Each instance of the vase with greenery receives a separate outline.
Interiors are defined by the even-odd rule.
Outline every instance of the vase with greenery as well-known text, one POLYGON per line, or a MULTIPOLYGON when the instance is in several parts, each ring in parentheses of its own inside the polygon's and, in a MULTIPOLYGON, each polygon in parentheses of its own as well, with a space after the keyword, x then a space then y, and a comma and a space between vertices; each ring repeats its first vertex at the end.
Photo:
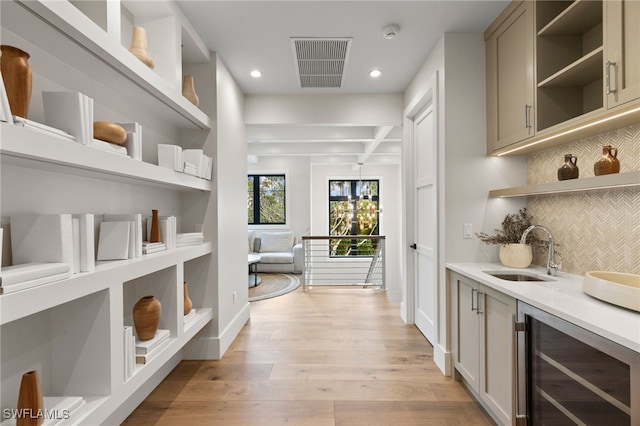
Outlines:
POLYGON ((547 251, 547 242, 540 239, 531 233, 528 234, 525 244, 520 244, 521 237, 526 229, 533 224, 532 222, 533 218, 527 211, 526 207, 521 209, 515 214, 507 214, 502 222, 502 229, 496 229, 496 234, 490 235, 486 233, 482 232, 475 234, 479 239, 485 243, 491 245, 500 245, 499 257, 504 266, 519 268, 525 268, 529 266, 532 260, 532 248, 541 253, 547 251))

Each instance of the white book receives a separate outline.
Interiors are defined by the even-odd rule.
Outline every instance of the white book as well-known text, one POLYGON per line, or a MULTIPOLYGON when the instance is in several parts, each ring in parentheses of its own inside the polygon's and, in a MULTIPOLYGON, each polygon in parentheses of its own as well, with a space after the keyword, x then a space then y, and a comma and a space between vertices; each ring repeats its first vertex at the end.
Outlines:
POLYGON ((71 274, 71 268, 69 264, 65 263, 24 263, 2 268, 0 275, 0 294, 5 294, 11 292, 54 282, 69 278, 71 274))
POLYGON ((138 213, 132 214, 106 214, 102 217, 104 221, 134 221, 134 225, 132 231, 130 235, 132 238, 133 246, 134 252, 133 250, 134 257, 142 257, 142 246, 143 242, 142 227, 142 215, 138 213))
POLYGON ((27 128, 33 130, 39 131, 43 133, 50 134, 62 137, 66 139, 75 140, 76 138, 68 133, 59 129, 21 117, 13 116, 14 125, 27 128))
POLYGON ((103 221, 100 226, 97 260, 123 260, 128 259, 130 231, 130 221, 121 221, 109 222, 103 221))
POLYGON ((12 256, 14 265, 34 262, 50 262, 65 263, 71 266, 73 262, 72 216, 68 214, 47 214, 43 215, 31 214, 10 216, 12 256))
POLYGON ((182 149, 179 145, 163 144, 158 144, 157 148, 158 154, 158 166, 181 172, 183 171, 182 156, 182 149))
POLYGON ((135 341, 134 334, 132 326, 124 325, 124 357, 125 377, 125 381, 129 379, 133 375, 135 368, 135 341))
POLYGON ((91 146, 102 151, 111 153, 116 154, 122 156, 128 156, 128 152, 126 147, 100 140, 96 139, 93 139, 91 146))
POLYGON ((159 347, 164 341, 168 340, 171 332, 167 329, 158 329, 155 336, 151 339, 146 341, 138 341, 136 344, 136 355, 142 355, 149 354, 159 347))
POLYGON ((204 153, 202 149, 184 149, 183 152, 183 159, 185 163, 185 170, 186 168, 186 163, 193 165, 195 168, 195 176, 203 177, 206 170, 205 162, 206 162, 204 153))
POLYGON ((147 249, 146 249, 142 252, 145 254, 151 254, 163 251, 166 251, 167 249, 166 245, 161 246, 163 247, 158 247, 147 249))
POLYGON ((80 222, 78 218, 72 218, 72 225, 73 247, 73 256, 72 273, 76 274, 80 272, 80 251, 81 253, 80 244, 80 222))
POLYGON ((184 161, 184 168, 183 172, 186 174, 188 174, 194 176, 198 176, 198 170, 196 165, 193 165, 193 164, 186 161, 184 161))
POLYGON ((42 91, 43 100, 45 124, 62 130, 76 137, 77 141, 85 145, 90 142, 86 139, 87 132, 86 128, 87 124, 86 121, 84 95, 78 92, 62 92, 42 91))
POLYGON ((73 217, 78 218, 80 231, 80 263, 79 268, 80 272, 95 272, 95 235, 94 214, 78 214, 73 217))
POLYGON ((6 90, 2 76, 0 71, 0 121, 6 122, 13 125, 12 115, 12 111, 11 111, 6 90))
POLYGON ((126 122, 124 123, 118 123, 124 129, 127 134, 127 140, 126 144, 130 157, 138 161, 142 161, 142 127, 139 123, 135 122, 126 122))

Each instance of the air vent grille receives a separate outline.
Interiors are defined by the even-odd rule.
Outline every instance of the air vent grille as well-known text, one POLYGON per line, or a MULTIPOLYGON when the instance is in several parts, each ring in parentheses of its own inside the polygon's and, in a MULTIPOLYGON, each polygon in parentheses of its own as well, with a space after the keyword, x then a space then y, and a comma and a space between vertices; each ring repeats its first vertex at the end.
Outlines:
POLYGON ((351 38, 292 38, 292 46, 295 58, 296 70, 299 77, 300 86, 304 88, 341 88, 343 78, 350 49, 351 38))

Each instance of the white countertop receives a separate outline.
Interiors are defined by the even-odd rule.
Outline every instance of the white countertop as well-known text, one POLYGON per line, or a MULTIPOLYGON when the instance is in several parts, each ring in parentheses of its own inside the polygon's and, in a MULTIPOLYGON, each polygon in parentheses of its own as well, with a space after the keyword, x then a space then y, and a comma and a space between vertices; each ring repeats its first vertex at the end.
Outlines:
POLYGON ((589 296, 582 291, 583 276, 573 275, 561 272, 555 277, 547 276, 544 268, 534 266, 524 269, 507 268, 499 264, 491 263, 447 263, 446 267, 494 289, 570 322, 633 350, 640 353, 640 313, 618 307, 589 296), (523 272, 541 276, 554 281, 540 282, 516 282, 503 280, 484 273, 483 271, 523 272))

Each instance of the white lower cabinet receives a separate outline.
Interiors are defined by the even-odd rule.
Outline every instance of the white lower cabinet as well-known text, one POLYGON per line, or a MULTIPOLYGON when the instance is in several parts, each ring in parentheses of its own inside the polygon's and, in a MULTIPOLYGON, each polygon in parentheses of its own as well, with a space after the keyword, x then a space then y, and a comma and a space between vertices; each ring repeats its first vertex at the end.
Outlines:
POLYGON ((514 424, 514 331, 513 326, 517 311, 516 300, 457 273, 450 272, 452 327, 452 354, 454 362, 454 374, 457 379, 461 377, 483 406, 499 424, 508 425, 514 424))

